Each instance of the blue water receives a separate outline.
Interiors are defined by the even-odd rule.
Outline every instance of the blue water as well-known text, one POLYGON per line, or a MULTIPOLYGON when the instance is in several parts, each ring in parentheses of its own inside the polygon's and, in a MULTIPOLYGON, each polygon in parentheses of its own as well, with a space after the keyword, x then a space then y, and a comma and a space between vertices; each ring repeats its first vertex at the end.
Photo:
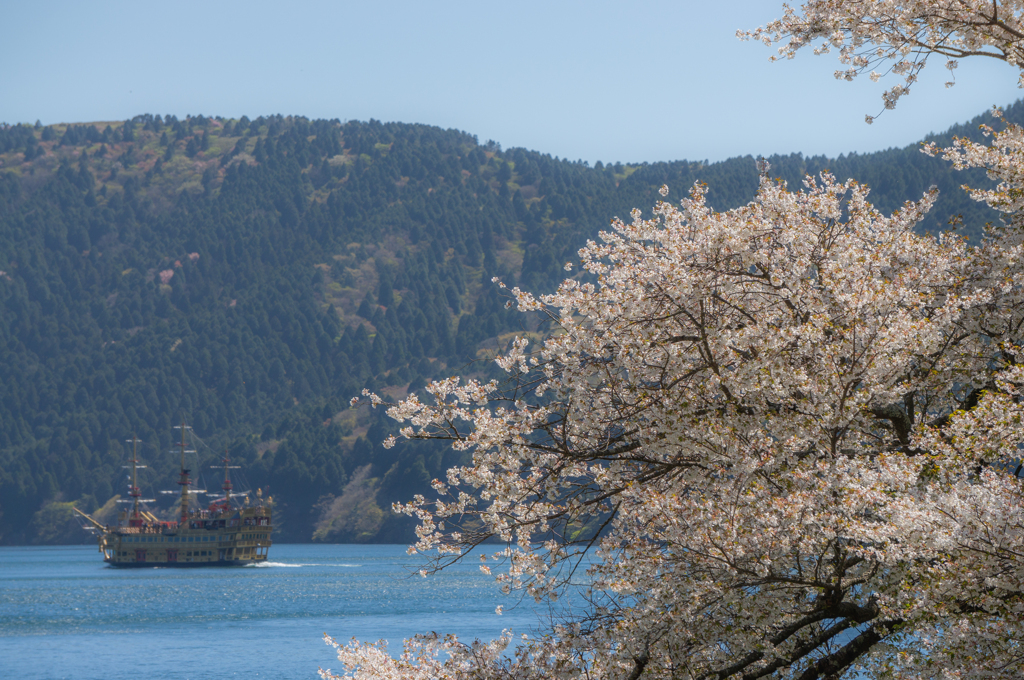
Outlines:
POLYGON ((196 569, 117 569, 106 567, 95 547, 0 547, 0 677, 4 680, 106 680, 133 678, 178 680, 216 678, 315 679, 318 667, 339 669, 336 657, 322 639, 324 631, 343 642, 353 637, 366 641, 388 640, 392 654, 401 651, 401 640, 423 631, 454 632, 462 638, 494 639, 506 628, 525 633, 537 626, 538 616, 532 609, 501 596, 492 578, 481 574, 476 564, 459 565, 425 579, 416 574, 423 557, 406 555, 404 546, 274 545, 267 566, 196 569), (499 604, 506 608, 500 617, 494 611, 499 604))

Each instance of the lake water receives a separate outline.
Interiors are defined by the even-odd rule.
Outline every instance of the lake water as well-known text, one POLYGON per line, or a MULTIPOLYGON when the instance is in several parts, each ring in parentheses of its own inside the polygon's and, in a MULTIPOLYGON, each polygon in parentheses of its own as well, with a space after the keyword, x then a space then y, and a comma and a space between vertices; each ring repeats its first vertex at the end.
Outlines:
POLYGON ((106 567, 94 546, 0 548, 0 678, 7 680, 110 680, 114 679, 177 680, 217 678, 316 679, 318 667, 339 669, 337 658, 321 638, 325 631, 342 642, 354 637, 364 641, 388 640, 392 653, 400 652, 402 639, 423 632, 457 633, 461 638, 494 639, 505 628, 528 633, 538 622, 537 612, 500 594, 492 578, 482 575, 475 560, 424 579, 416 573, 424 558, 406 555, 404 546, 274 545, 267 566, 196 569, 117 569, 106 567), (506 607, 503 616, 494 614, 497 605, 506 607))

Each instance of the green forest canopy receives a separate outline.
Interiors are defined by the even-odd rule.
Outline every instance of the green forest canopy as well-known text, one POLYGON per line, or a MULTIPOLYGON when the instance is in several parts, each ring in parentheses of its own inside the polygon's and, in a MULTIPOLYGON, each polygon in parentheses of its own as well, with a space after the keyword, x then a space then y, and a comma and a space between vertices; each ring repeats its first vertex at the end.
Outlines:
MULTIPOLYGON (((268 116, 256 120, 143 115, 120 123, 0 126, 0 524, 0 544, 89 540, 69 519, 71 503, 86 511, 112 512, 112 499, 124 491, 125 438, 140 436, 151 488, 172 488, 177 459, 169 453, 173 425, 184 417, 202 438, 198 466, 203 470, 226 450, 243 465, 250 485, 267 489, 276 499, 278 540, 409 541, 410 523, 386 510, 392 502, 429 490, 429 481, 460 460, 458 453, 424 443, 379 447, 391 425, 380 411, 348 409, 348 399, 367 387, 399 397, 437 376, 495 371, 488 360, 516 332, 544 332, 539 320, 508 312, 492 276, 533 291, 553 290, 584 240, 635 207, 650 209, 664 183, 678 201, 696 180, 707 183, 710 204, 721 210, 750 201, 758 183, 754 159, 746 157, 715 163, 681 161, 633 165, 574 162, 519 148, 505 150, 463 132, 420 125, 268 116)), ((996 214, 966 198, 960 184, 985 185, 982 173, 954 173, 946 162, 922 154, 916 146, 831 159, 797 154, 770 158, 774 173, 796 187, 805 173, 831 172, 869 184, 877 207, 887 213, 937 184, 942 196, 921 230, 941 231, 956 214, 973 240, 996 214)), ((944 143, 954 135, 976 137, 985 116, 929 139, 944 143)), ((1007 119, 1024 123, 1024 104, 1007 108, 1007 119)))

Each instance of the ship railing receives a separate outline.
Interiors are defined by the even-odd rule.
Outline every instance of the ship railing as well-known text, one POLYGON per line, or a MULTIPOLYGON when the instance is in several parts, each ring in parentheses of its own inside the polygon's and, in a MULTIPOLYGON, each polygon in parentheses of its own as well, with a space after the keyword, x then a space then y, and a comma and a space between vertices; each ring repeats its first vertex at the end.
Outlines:
POLYGON ((163 532, 164 527, 160 525, 156 526, 130 527, 131 526, 117 528, 117 533, 134 535, 141 534, 159 534, 163 532))

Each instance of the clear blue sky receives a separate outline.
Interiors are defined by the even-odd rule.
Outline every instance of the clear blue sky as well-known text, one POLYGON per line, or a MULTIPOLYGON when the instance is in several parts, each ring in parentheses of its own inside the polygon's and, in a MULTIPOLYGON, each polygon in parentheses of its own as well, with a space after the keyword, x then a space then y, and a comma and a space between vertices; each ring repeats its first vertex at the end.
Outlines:
POLYGON ((736 29, 756 27, 781 14, 781 3, 770 0, 571 2, 429 2, 293 0, 283 1, 153 2, 3 1, 4 40, 0 41, 0 121, 49 123, 119 120, 141 113, 222 115, 232 117, 278 113, 327 118, 416 122, 461 129, 509 147, 522 146, 573 160, 637 161, 721 159, 737 155, 800 152, 827 155, 902 146, 1020 96, 1013 70, 1003 64, 962 62, 954 89, 941 87, 947 73, 937 62, 899 107, 868 127, 863 116, 879 112, 883 83, 835 81, 836 58, 808 56, 770 65, 771 48, 736 40, 736 29))

